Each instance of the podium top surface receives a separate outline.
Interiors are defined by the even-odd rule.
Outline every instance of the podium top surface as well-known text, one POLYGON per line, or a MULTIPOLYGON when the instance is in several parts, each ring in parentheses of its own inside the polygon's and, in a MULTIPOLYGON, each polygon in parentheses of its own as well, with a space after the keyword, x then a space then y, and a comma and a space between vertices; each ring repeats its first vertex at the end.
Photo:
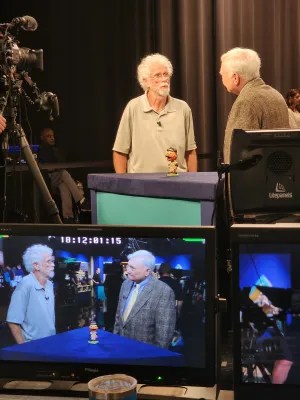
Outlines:
POLYGON ((170 177, 163 173, 145 173, 117 174, 113 173, 101 174, 88 174, 88 188, 96 191, 130 195, 169 198, 173 198, 214 201, 216 197, 218 178, 217 172, 197 172, 193 173, 182 173, 177 176, 170 177))

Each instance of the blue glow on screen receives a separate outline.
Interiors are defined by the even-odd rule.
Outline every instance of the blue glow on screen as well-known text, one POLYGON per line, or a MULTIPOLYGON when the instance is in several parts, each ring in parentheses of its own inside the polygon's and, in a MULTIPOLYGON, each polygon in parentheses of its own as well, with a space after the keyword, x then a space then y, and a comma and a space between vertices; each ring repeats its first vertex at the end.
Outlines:
POLYGON ((72 253, 68 251, 62 250, 57 250, 55 254, 57 256, 65 259, 74 258, 75 258, 73 253, 72 253))
POLYGON ((77 252, 73 253, 68 251, 62 250, 58 250, 55 252, 55 256, 60 258, 67 259, 74 259, 74 261, 79 262, 88 262, 89 260, 89 259, 86 255, 82 254, 78 254, 77 252))
POLYGON ((98 266, 101 270, 102 272, 103 270, 103 264, 106 263, 112 263, 113 261, 113 257, 109 256, 99 256, 95 258, 95 263, 94 265, 96 269, 98 266))
POLYGON ((87 256, 82 254, 78 254, 76 257, 76 261, 84 262, 88 262, 89 260, 87 256))
POLYGON ((264 275, 273 287, 287 289, 291 288, 291 258, 290 254, 284 253, 277 254, 275 253, 270 254, 258 253, 241 253, 239 259, 239 280, 241 289, 251 286, 257 282, 259 278, 264 275))
POLYGON ((168 260, 172 267, 172 268, 177 269, 187 270, 191 270, 191 255, 177 255, 172 257, 168 260))

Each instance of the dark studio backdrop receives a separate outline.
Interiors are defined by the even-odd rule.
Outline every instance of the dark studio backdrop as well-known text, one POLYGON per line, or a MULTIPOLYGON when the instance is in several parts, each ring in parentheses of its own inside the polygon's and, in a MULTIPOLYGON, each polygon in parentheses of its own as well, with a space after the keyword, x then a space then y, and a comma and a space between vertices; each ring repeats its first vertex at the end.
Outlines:
MULTIPOLYGON (((235 46, 250 47, 258 51, 262 59, 262 78, 284 94, 290 87, 300 87, 299 37, 300 0, 87 0, 83 1, 55 0, 2 0, 0 7, 1 22, 8 22, 16 16, 31 15, 39 22, 39 29, 34 32, 23 32, 19 35, 20 47, 44 48, 44 72, 31 71, 31 75, 42 91, 50 91, 58 94, 61 116, 52 124, 57 134, 58 143, 68 155, 69 160, 110 160, 113 142, 122 111, 129 99, 142 93, 136 79, 136 66, 144 55, 154 52, 161 52, 171 59, 174 66, 174 76, 172 82, 172 95, 186 100, 192 109, 201 171, 215 170, 217 150, 222 148, 223 134, 227 116, 235 97, 227 93, 219 78, 220 54, 235 46)), ((29 141, 37 144, 40 128, 50 124, 42 112, 36 112, 29 105, 30 129, 24 117, 22 123, 29 141)))

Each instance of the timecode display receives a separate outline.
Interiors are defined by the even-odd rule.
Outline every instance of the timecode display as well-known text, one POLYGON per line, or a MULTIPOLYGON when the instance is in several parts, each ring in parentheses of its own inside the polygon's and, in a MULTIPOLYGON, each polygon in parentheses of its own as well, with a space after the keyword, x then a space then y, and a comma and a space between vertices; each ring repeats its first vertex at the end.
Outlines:
POLYGON ((82 244, 86 245, 90 244, 97 245, 121 245, 122 243, 122 238, 118 237, 96 237, 98 236, 92 237, 80 237, 62 236, 60 239, 62 244, 82 244))

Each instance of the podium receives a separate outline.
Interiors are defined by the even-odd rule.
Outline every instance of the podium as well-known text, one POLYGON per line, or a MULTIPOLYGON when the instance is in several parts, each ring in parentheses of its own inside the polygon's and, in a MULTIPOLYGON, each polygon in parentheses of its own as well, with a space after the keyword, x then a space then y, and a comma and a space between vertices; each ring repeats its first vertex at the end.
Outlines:
POLYGON ((91 192, 92 223, 96 224, 119 225, 150 225, 154 226, 173 225, 190 226, 211 225, 217 198, 218 176, 217 172, 199 172, 195 173, 183 173, 177 176, 169 177, 165 173, 131 174, 88 174, 88 187, 91 192))

